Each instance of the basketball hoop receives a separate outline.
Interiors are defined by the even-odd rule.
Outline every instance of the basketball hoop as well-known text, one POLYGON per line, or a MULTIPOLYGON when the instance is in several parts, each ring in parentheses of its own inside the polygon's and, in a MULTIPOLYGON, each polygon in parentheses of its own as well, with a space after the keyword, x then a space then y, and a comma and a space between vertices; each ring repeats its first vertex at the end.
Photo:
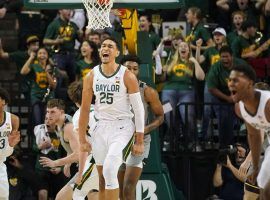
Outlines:
POLYGON ((87 11, 88 21, 87 29, 95 29, 93 30, 99 29, 103 29, 107 27, 112 27, 109 17, 110 11, 113 5, 113 0, 82 0, 83 3, 87 11))

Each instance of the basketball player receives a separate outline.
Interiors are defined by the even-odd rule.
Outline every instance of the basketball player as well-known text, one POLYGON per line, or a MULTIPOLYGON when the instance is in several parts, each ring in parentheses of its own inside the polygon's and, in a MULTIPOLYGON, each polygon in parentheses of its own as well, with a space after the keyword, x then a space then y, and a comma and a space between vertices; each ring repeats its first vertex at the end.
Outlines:
POLYGON ((20 142, 20 134, 18 130, 19 128, 19 118, 15 115, 5 111, 5 106, 8 104, 9 100, 9 95, 5 89, 1 88, 0 89, 0 200, 8 200, 9 198, 9 186, 7 174, 6 166, 4 163, 7 157, 11 155, 13 151, 13 147, 20 142))
POLYGON ((119 185, 117 177, 119 168, 123 161, 123 155, 129 155, 126 151, 132 146, 134 134, 135 140, 132 149, 133 154, 137 156, 141 155, 144 151, 144 109, 139 90, 138 82, 135 75, 128 71, 126 67, 120 65, 115 62, 116 57, 120 55, 119 46, 115 39, 111 38, 106 38, 101 44, 100 55, 102 64, 94 68, 84 79, 83 88, 82 103, 79 122, 80 150, 90 152, 91 147, 86 138, 86 130, 89 119, 89 114, 91 102, 94 94, 95 96, 95 116, 97 123, 91 135, 92 142, 93 154, 99 174, 99 200, 117 200, 119 196, 119 185), (134 111, 135 117, 135 128, 132 121, 133 115, 131 111, 131 104, 134 111))
MULTIPOLYGON (((269 133, 270 127, 270 92, 267 91, 257 90, 254 89, 254 84, 256 79, 256 75, 253 69, 248 65, 240 65, 232 68, 229 78, 228 86, 233 100, 236 103, 235 108, 237 115, 243 119, 247 128, 248 135, 248 139, 251 151, 252 159, 253 171, 248 178, 248 180, 251 184, 255 184, 257 179, 258 186, 262 189, 261 192, 262 199, 266 200, 270 199, 270 151, 270 147, 266 148, 263 162, 259 171, 259 163, 262 145, 261 132, 269 133)), ((268 141, 270 138, 268 134, 268 141)))
MULTIPOLYGON (((146 124, 144 131, 144 153, 140 156, 135 156, 132 154, 129 155, 127 159, 126 164, 123 164, 120 169, 118 175, 120 186, 120 199, 133 200, 135 199, 135 192, 137 183, 141 175, 143 166, 143 160, 148 158, 149 153, 150 149, 150 143, 151 139, 150 132, 155 129, 161 125, 164 119, 164 113, 162 105, 159 99, 158 94, 154 89, 150 87, 145 83, 139 80, 138 79, 141 97, 144 105, 145 115, 145 123, 146 124), (150 123, 148 121, 148 110, 149 106, 155 116, 154 120, 150 123)), ((134 56, 125 56, 121 63, 125 66, 138 78, 139 72, 139 67, 140 61, 138 57, 134 56)))

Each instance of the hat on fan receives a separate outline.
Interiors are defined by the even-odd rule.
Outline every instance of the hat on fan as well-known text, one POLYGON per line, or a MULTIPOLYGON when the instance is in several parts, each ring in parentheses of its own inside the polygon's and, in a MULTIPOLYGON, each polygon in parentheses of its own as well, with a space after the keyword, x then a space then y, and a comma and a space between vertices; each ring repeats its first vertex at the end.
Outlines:
POLYGON ((219 33, 225 36, 226 38, 226 32, 224 28, 219 28, 221 27, 217 28, 212 32, 213 34, 218 33, 219 33))
POLYGON ((39 42, 39 40, 38 36, 34 35, 32 35, 28 37, 27 36, 26 43, 28 45, 31 43, 35 42, 39 42))

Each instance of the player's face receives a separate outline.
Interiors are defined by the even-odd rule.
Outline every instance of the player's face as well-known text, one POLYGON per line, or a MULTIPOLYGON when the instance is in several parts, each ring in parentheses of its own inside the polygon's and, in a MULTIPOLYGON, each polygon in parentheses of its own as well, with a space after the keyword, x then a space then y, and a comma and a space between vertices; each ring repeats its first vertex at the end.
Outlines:
POLYGON ((89 41, 91 41, 95 43, 96 45, 100 45, 100 39, 99 35, 90 35, 89 37, 89 41))
POLYGON ((217 32, 216 34, 215 32, 213 39, 214 37, 214 40, 215 44, 222 44, 225 39, 224 35, 222 35, 222 34, 217 32))
POLYGON ((42 48, 38 50, 37 55, 38 60, 46 61, 48 58, 48 52, 43 48, 42 48))
POLYGON ((6 104, 5 100, 0 97, 0 110, 2 111, 4 108, 6 104))
POLYGON ((241 72, 236 71, 232 70, 229 77, 228 83, 228 87, 231 93, 231 96, 234 102, 236 103, 249 97, 247 91, 249 91, 252 87, 253 89, 253 82, 250 80, 241 72))
POLYGON ((137 78, 139 74, 139 67, 138 63, 131 61, 127 61, 124 63, 124 67, 125 65, 137 78))
POLYGON ((49 123, 51 125, 55 125, 59 120, 61 116, 62 112, 61 110, 56 107, 52 107, 54 108, 47 108, 46 115, 47 121, 48 119, 47 123, 49 123))
POLYGON ((93 50, 87 41, 85 41, 82 43, 81 50, 81 54, 83 57, 90 56, 93 50))
POLYGON ((233 23, 235 27, 239 29, 239 27, 240 29, 243 22, 244 19, 242 15, 238 14, 235 14, 233 18, 233 23))
POLYGON ((104 64, 111 63, 109 62, 114 62, 116 57, 119 55, 119 50, 118 50, 115 42, 111 40, 107 39, 109 40, 102 41, 104 42, 101 44, 100 54, 101 62, 104 64))

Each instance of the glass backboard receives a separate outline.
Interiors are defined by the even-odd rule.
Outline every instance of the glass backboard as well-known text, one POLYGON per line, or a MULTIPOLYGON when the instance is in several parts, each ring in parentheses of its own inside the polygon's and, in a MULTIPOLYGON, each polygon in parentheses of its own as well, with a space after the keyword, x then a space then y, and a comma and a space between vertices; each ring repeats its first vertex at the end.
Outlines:
MULTIPOLYGON (((184 5, 185 0, 115 0, 114 3, 114 8, 135 8, 154 9, 175 9, 183 7, 184 5)), ((82 0, 24 0, 26 4, 24 4, 26 8, 39 9, 55 9, 68 8, 72 9, 79 8, 83 8, 82 0)))

